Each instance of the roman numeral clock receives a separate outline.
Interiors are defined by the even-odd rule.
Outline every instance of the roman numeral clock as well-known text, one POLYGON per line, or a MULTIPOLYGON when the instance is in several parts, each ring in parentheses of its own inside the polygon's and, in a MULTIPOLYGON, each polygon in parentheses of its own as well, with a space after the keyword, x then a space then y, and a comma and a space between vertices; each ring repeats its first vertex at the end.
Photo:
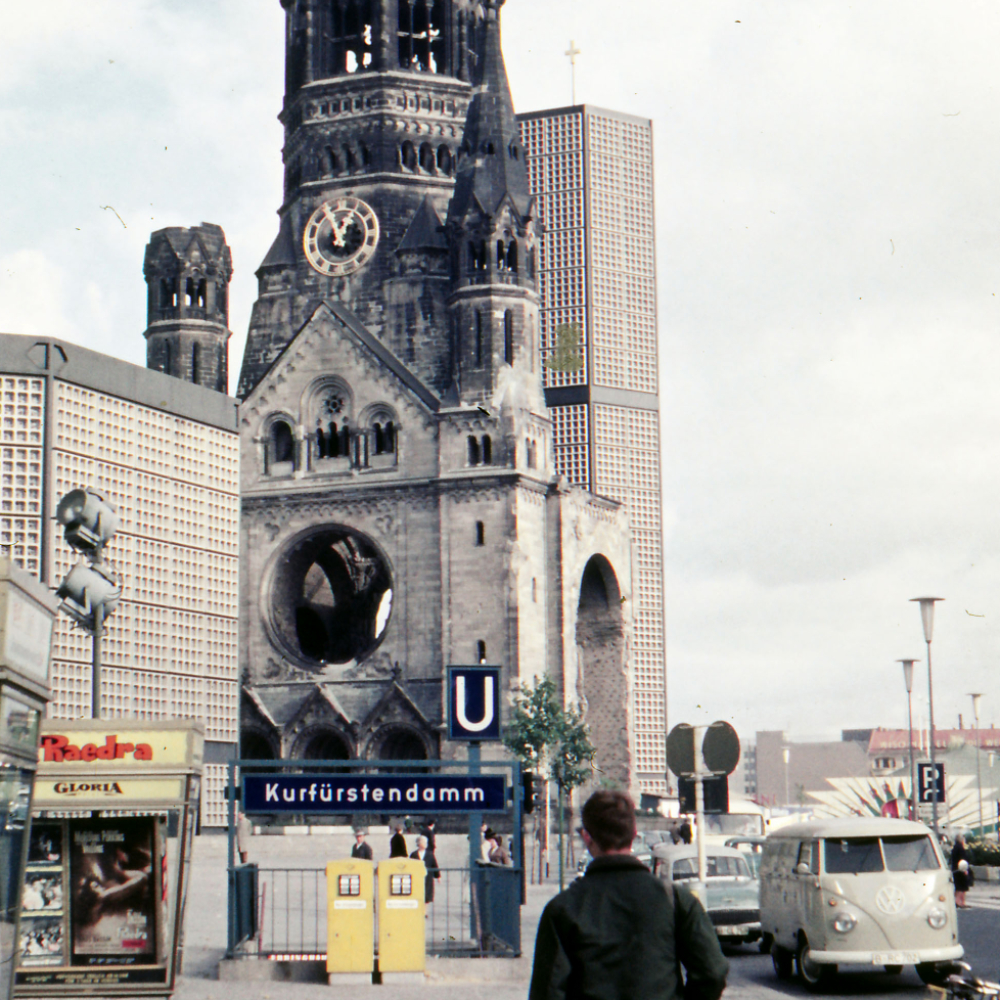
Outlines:
POLYGON ((324 202, 312 213, 304 229, 303 246, 307 260, 316 271, 326 276, 337 277, 348 275, 362 268, 372 257, 378 244, 380 232, 378 219, 373 209, 359 198, 341 197, 334 200, 324 202))

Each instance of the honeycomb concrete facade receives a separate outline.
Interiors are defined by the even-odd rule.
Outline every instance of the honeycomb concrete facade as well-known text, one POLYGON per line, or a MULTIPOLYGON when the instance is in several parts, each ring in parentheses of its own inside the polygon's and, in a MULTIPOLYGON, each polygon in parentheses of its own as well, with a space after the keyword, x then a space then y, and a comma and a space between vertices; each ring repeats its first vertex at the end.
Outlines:
POLYGON ((651 121, 586 105, 528 113, 518 116, 520 136, 528 155, 530 184, 543 228, 539 243, 540 339, 546 400, 554 426, 555 469, 572 483, 623 503, 629 515, 636 560, 634 611, 634 702, 631 712, 638 782, 643 793, 666 793, 665 737, 667 729, 666 677, 661 508, 661 484, 652 135, 651 121))
POLYGON ((242 712, 242 753, 254 757, 421 759, 459 753, 443 739, 445 670, 449 664, 498 663, 507 694, 544 675, 555 677, 565 697, 586 707, 604 776, 632 785, 632 542, 623 505, 574 486, 555 472, 552 419, 545 402, 540 341, 537 214, 500 50, 500 1, 428 0, 322 4, 327 30, 316 23, 317 5, 287 0, 285 192, 277 238, 257 273, 260 284, 240 380, 242 534, 240 658, 246 673, 242 712), (360 14, 362 26, 340 17, 348 8, 360 14))
MULTIPOLYGON (((202 825, 224 826, 223 763, 235 755, 238 738, 239 675, 237 661, 239 458, 235 399, 56 339, 0 334, 0 544, 13 560, 54 589, 79 558, 66 543, 54 515, 59 499, 74 488, 91 487, 103 493, 117 509, 122 521, 105 554, 123 584, 123 598, 103 629, 101 682, 103 718, 198 718, 206 726, 206 765, 202 788, 202 825)), ((51 666, 53 698, 47 711, 55 719, 91 716, 91 640, 59 614, 54 631, 51 666)))

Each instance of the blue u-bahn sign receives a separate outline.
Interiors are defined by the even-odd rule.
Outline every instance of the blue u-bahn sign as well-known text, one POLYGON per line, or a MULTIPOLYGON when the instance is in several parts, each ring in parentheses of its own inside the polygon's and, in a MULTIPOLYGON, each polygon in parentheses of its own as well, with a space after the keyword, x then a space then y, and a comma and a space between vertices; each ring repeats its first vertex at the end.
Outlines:
POLYGON ((246 814, 279 813, 371 813, 413 812, 462 813, 505 812, 507 808, 506 782, 503 775, 355 774, 336 774, 323 773, 310 775, 244 774, 241 807, 246 814))
POLYGON ((501 736, 499 695, 500 689, 500 668, 496 666, 448 666, 448 736, 450 740, 479 741, 499 741, 501 736))

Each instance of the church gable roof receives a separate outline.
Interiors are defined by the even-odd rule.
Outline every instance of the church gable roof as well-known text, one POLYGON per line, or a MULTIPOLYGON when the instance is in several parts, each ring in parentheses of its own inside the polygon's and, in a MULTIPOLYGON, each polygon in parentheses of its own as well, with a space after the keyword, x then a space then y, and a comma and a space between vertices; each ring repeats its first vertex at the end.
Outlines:
POLYGON ((368 330, 352 311, 339 302, 325 300, 316 308, 274 361, 265 376, 259 380, 243 402, 241 409, 245 412, 253 412, 269 397, 275 384, 285 381, 288 374, 298 366, 304 354, 314 356, 314 351, 305 346, 317 333, 334 331, 374 363, 378 376, 391 379, 424 409, 435 413, 440 410, 441 402, 438 396, 395 356, 392 351, 368 330))
POLYGON ((448 251, 448 244, 443 232, 442 222, 428 194, 417 210, 398 248, 397 253, 428 250, 448 251))

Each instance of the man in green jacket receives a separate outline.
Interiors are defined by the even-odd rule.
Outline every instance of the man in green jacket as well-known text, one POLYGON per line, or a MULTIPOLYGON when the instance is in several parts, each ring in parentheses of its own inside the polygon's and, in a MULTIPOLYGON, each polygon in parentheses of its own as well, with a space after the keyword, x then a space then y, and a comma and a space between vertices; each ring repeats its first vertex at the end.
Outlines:
POLYGON ((718 1000, 725 987, 728 968, 713 927, 700 902, 685 888, 657 878, 630 852, 635 833, 634 802, 623 792, 603 790, 594 793, 583 807, 581 836, 594 859, 583 877, 546 904, 538 927, 529 1000, 718 1000))

